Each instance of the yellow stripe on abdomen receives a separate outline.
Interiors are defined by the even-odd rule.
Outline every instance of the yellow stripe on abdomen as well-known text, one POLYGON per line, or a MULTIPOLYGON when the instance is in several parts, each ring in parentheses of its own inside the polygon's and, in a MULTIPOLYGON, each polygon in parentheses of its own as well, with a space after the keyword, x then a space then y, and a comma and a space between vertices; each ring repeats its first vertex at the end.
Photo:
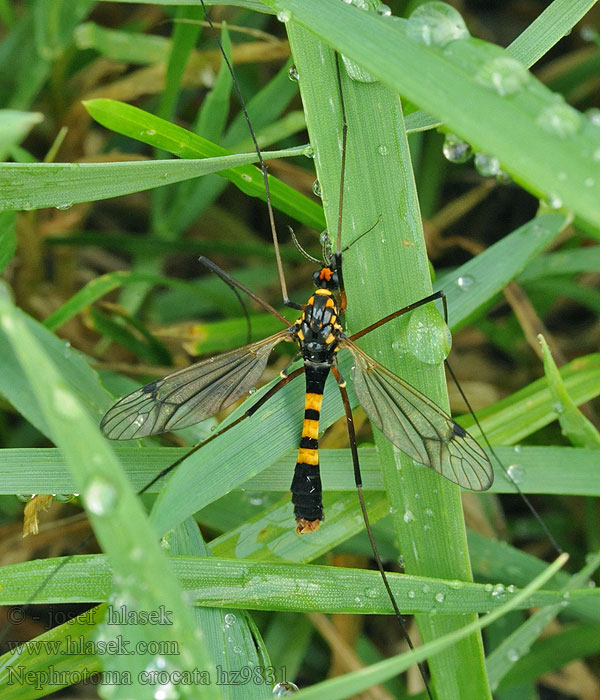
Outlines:
POLYGON ((309 393, 308 391, 305 395, 305 410, 314 410, 320 413, 323 398, 323 394, 309 393))

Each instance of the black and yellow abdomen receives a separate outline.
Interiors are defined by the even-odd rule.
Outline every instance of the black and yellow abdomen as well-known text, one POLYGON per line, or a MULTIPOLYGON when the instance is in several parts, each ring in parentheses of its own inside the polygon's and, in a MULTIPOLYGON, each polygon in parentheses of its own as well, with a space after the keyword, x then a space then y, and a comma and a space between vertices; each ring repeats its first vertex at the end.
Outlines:
POLYGON ((297 460, 291 488, 298 533, 303 534, 318 529, 320 522, 323 518, 322 489, 319 467, 318 444, 319 420, 325 382, 330 370, 330 364, 314 364, 308 363, 305 368, 306 384, 305 407, 304 419, 297 460))
POLYGON ((306 388, 304 419, 297 461, 291 488, 298 533, 302 534, 317 530, 323 517, 322 490, 319 468, 318 445, 319 421, 325 383, 334 361, 339 336, 343 329, 338 321, 338 311, 332 292, 327 289, 317 289, 308 301, 302 315, 296 324, 297 337, 305 364, 306 388))

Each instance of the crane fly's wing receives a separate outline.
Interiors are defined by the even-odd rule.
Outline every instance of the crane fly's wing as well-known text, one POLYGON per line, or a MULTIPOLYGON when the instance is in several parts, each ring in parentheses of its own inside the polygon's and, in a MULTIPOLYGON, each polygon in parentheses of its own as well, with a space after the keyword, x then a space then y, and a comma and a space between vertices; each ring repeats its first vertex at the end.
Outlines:
POLYGON ((480 491, 488 489, 493 482, 493 471, 488 458, 477 441, 427 397, 367 355, 348 339, 344 338, 340 343, 340 347, 345 347, 352 355, 355 361, 355 371, 353 383, 358 400, 372 422, 392 443, 415 461, 431 468, 454 483, 471 490, 480 491))
POLYGON ((291 339, 289 328, 267 338, 232 351, 207 359, 148 384, 121 399, 108 410, 99 425, 107 438, 117 440, 136 439, 193 425, 218 412, 230 405, 249 391, 262 375, 272 349, 282 341, 291 339))

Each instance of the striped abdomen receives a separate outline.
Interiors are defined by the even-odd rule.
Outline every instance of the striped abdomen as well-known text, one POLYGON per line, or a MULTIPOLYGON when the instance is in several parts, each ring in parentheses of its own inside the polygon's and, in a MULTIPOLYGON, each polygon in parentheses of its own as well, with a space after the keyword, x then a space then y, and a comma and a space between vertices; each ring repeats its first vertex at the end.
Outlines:
POLYGON ((318 447, 319 420, 324 387, 330 368, 329 364, 313 364, 309 362, 305 367, 306 383, 305 412, 299 451, 291 488, 298 533, 302 534, 317 530, 323 517, 322 490, 319 468, 318 447))

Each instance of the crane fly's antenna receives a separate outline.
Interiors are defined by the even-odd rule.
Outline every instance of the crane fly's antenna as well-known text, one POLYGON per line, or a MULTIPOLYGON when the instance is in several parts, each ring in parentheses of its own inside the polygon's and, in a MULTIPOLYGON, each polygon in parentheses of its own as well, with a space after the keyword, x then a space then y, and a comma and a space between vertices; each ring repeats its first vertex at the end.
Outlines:
POLYGON ((262 172, 265 189, 268 213, 276 258, 279 277, 283 300, 284 305, 289 305, 289 299, 284 274, 277 233, 275 223, 273 209, 271 201, 267 167, 262 156, 262 153, 257 140, 256 135, 251 123, 243 96, 236 78, 230 61, 219 39, 217 31, 209 16, 204 0, 200 0, 208 25, 216 41, 220 51, 232 77, 232 81, 241 107, 258 157, 260 169, 262 172))

